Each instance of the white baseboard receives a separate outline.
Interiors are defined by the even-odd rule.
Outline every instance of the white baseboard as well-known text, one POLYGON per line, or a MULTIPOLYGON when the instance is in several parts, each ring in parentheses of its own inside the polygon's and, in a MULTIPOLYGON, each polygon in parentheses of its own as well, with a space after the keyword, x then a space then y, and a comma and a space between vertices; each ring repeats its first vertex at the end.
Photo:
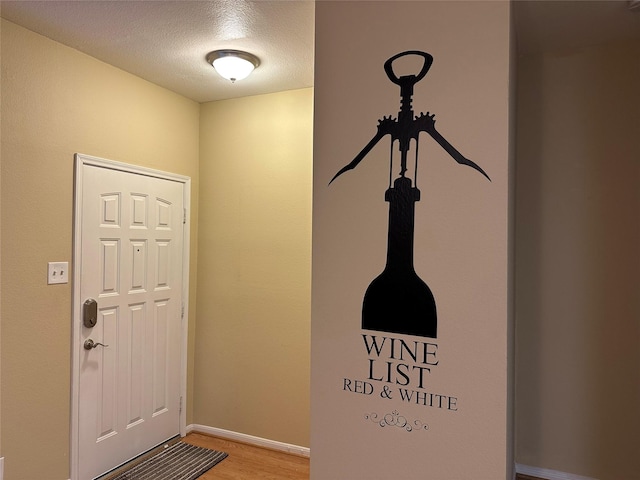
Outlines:
POLYGON ((306 457, 310 457, 310 449, 308 448, 263 438, 213 427, 197 424, 192 424, 187 426, 187 433, 198 432, 211 435, 229 440, 236 441, 248 444, 302 456, 306 457))
POLYGON ((516 473, 532 476, 547 480, 597 480, 597 479, 589 477, 542 468, 529 466, 520 464, 516 464, 516 473))

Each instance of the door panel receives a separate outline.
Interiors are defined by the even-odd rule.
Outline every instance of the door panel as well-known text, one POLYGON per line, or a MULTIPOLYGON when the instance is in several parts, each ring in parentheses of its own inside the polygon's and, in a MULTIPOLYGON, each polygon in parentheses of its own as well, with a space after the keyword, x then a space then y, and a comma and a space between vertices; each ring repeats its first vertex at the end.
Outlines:
POLYGON ((180 433, 180 388, 182 329, 182 296, 184 183, 161 178, 85 164, 82 168, 81 231, 80 286, 81 302, 88 298, 97 299, 98 319, 95 327, 78 326, 81 346, 90 339, 101 344, 89 350, 81 348, 79 358, 78 402, 78 475, 81 480, 94 478, 180 433))

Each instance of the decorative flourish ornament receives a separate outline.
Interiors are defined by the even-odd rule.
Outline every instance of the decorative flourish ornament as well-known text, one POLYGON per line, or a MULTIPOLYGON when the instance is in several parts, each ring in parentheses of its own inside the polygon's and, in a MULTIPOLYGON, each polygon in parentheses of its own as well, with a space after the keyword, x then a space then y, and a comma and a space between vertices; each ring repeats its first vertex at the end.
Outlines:
POLYGON ((377 424, 381 427, 391 426, 403 429, 408 432, 424 430, 429 430, 429 425, 419 420, 410 421, 396 410, 386 414, 381 417, 376 413, 366 414, 364 418, 377 424))

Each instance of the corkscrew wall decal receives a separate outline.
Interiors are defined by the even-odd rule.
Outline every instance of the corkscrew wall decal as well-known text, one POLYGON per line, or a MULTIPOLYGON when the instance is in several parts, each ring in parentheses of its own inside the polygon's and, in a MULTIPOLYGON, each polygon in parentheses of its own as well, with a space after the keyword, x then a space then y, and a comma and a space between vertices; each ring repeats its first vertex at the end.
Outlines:
POLYGON ((437 315, 435 299, 429 287, 415 272, 413 261, 415 216, 415 202, 420 201, 420 192, 416 185, 419 134, 426 131, 458 164, 470 166, 491 180, 480 166, 465 157, 446 140, 435 128, 435 115, 428 112, 415 117, 412 107, 413 86, 427 75, 434 58, 428 53, 413 50, 400 53, 388 59, 383 66, 389 79, 400 87, 401 104, 397 119, 385 116, 379 121, 376 134, 355 158, 331 179, 330 184, 344 173, 355 168, 384 136, 390 135, 392 143, 399 142, 400 168, 399 176, 391 184, 393 165, 393 154, 390 159, 389 187, 385 193, 385 199, 389 204, 388 244, 386 265, 382 273, 371 282, 364 296, 362 311, 362 328, 372 330, 437 338, 437 315), (411 55, 422 57, 424 63, 418 75, 396 76, 392 63, 399 58, 411 55), (407 175, 407 154, 410 149, 411 140, 415 141, 416 156, 413 182, 407 175))

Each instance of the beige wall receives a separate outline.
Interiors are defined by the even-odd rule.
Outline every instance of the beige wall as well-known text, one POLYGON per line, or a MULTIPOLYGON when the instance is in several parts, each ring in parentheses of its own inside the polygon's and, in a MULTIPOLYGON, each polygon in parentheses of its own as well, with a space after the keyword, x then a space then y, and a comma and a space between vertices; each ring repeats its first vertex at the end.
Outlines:
POLYGON ((313 89, 305 89, 203 104, 201 110, 200 137, 200 182, 203 186, 200 197, 199 252, 194 422, 307 447, 309 442, 310 253, 311 249, 312 108, 313 89))
MULTIPOLYGON (((321 480, 338 478, 369 479, 508 479, 511 471, 508 392, 509 388, 509 181, 510 2, 327 2, 316 2, 313 239, 311 478, 321 480), (414 269, 433 291, 438 312, 438 338, 385 333, 361 329, 363 297, 368 285, 385 268, 389 207, 384 198, 389 182, 390 137, 385 137, 356 168, 327 185, 336 172, 350 162, 375 134, 379 119, 391 115, 396 119, 400 105, 400 88, 388 79, 382 67, 391 56, 407 50, 424 50, 435 57, 427 77, 414 86, 413 107, 415 115, 428 111, 436 114, 437 127, 444 137, 488 172, 491 182, 470 167, 457 164, 426 132, 420 135, 418 181, 422 199, 415 206, 414 269), (437 343, 438 360, 421 387, 415 375, 421 362, 401 361, 387 348, 380 359, 366 351, 362 334, 385 336, 409 342, 437 343), (412 373, 408 388, 413 392, 456 397, 457 409, 432 407, 428 404, 403 401, 400 387, 409 381, 393 373, 404 364, 412 373), (410 428, 398 428, 395 415, 401 425, 406 419, 410 428), (372 421, 388 418, 392 425, 372 421), (378 370, 371 374, 371 359, 378 370), (391 376, 387 377, 386 365, 391 365, 391 376)), ((394 150, 393 178, 399 174, 397 141, 394 150)), ((422 64, 418 61, 400 74, 416 73, 422 64)), ((408 157, 412 163, 416 149, 413 143, 408 157)), ((389 321, 403 320, 392 313, 389 321)))
MULTIPOLYGON (((73 152, 80 152, 192 176, 192 216, 189 389, 188 421, 308 446, 308 348, 312 90, 302 90, 201 105, 192 102, 3 20, 1 26, 1 250, 1 443, 6 479, 68 479, 71 285, 46 286, 46 261, 71 260, 73 152), (30 461, 36 438, 41 462, 30 461), (205 187, 198 203, 198 178, 205 187)), ((607 480, 634 477, 640 469, 633 447, 639 445, 638 387, 640 297, 637 293, 640 243, 638 179, 639 47, 637 43, 526 57, 519 60, 516 292, 517 332, 517 462, 607 480)), ((347 95, 344 121, 351 127, 361 123, 365 139, 384 110, 374 103, 353 110, 347 95), (355 122, 363 117, 365 113, 374 123, 355 122)), ((446 131, 442 113, 450 110, 449 98, 425 94, 416 109, 427 101, 446 131)), ((473 88, 455 109, 457 126, 469 104, 483 100, 473 88)), ((376 92, 387 87, 377 58, 368 82, 376 82, 376 92)), ((397 110, 395 90, 388 101, 388 114, 397 110)), ((329 177, 349 157, 326 168, 329 177)), ((334 75, 336 92, 346 78, 334 75)), ((441 68, 439 56, 427 79, 441 68)), ((380 167, 367 160, 359 169, 380 167)), ((463 7, 457 18, 467 18, 469 10, 463 7)), ((382 61, 397 51, 380 54, 382 61)), ((468 141, 464 134, 451 140, 468 141)))
POLYGON ((193 348, 196 276, 198 200, 198 104, 3 20, 1 35, 2 60, 1 109, 2 161, 2 358, 2 454, 5 458, 5 479, 69 479, 69 434, 71 331, 71 284, 48 286, 46 282, 47 261, 72 261, 73 155, 78 152, 177 173, 192 177, 192 198, 190 344, 193 348))
MULTIPOLYGON (((2 337, 1 333, 2 329, 2 284, 1 273, 0 275, 0 458, 3 458, 2 441, 2 396, 1 392, 2 378, 1 371, 2 373, 2 337)), ((0 202, 0 272, 2 272, 2 224, 1 201, 0 202)), ((0 147, 0 200, 2 196, 2 167, 1 169, 2 161, 2 151, 0 147)), ((0 93, 0 142, 1 140, 1 131, 2 117, 1 113, 2 109, 2 96, 0 93)), ((0 66, 2 63, 2 55, 1 42, 0 45, 0 66)), ((1 39, 3 22, 0 22, 0 41, 1 39)), ((0 13, 1 11, 1 4, 0 6, 0 13)), ((1 85, 1 78, 0 80, 0 87, 1 85)))
POLYGON ((528 56, 519 60, 516 256, 517 386, 517 462, 604 480, 639 478, 640 406, 640 187, 640 42, 628 43, 528 56))
POLYGON ((202 105, 202 125, 199 105, 3 20, 2 25, 2 252, 2 367, 2 442, 6 476, 11 479, 68 478, 69 459, 70 343, 71 285, 46 286, 46 261, 72 261, 73 154, 79 152, 191 176, 192 180, 191 277, 187 422, 219 427, 299 445, 308 445, 311 162, 312 89, 303 90, 202 105), (202 313, 199 317, 202 335, 198 337, 198 389, 193 393, 197 275, 198 223, 204 263, 202 313), (206 188, 203 220, 198 222, 199 149, 206 188), (38 432, 38 443, 44 446, 41 461, 31 462, 33 432, 38 432), (198 144, 200 130, 206 138, 198 144))

